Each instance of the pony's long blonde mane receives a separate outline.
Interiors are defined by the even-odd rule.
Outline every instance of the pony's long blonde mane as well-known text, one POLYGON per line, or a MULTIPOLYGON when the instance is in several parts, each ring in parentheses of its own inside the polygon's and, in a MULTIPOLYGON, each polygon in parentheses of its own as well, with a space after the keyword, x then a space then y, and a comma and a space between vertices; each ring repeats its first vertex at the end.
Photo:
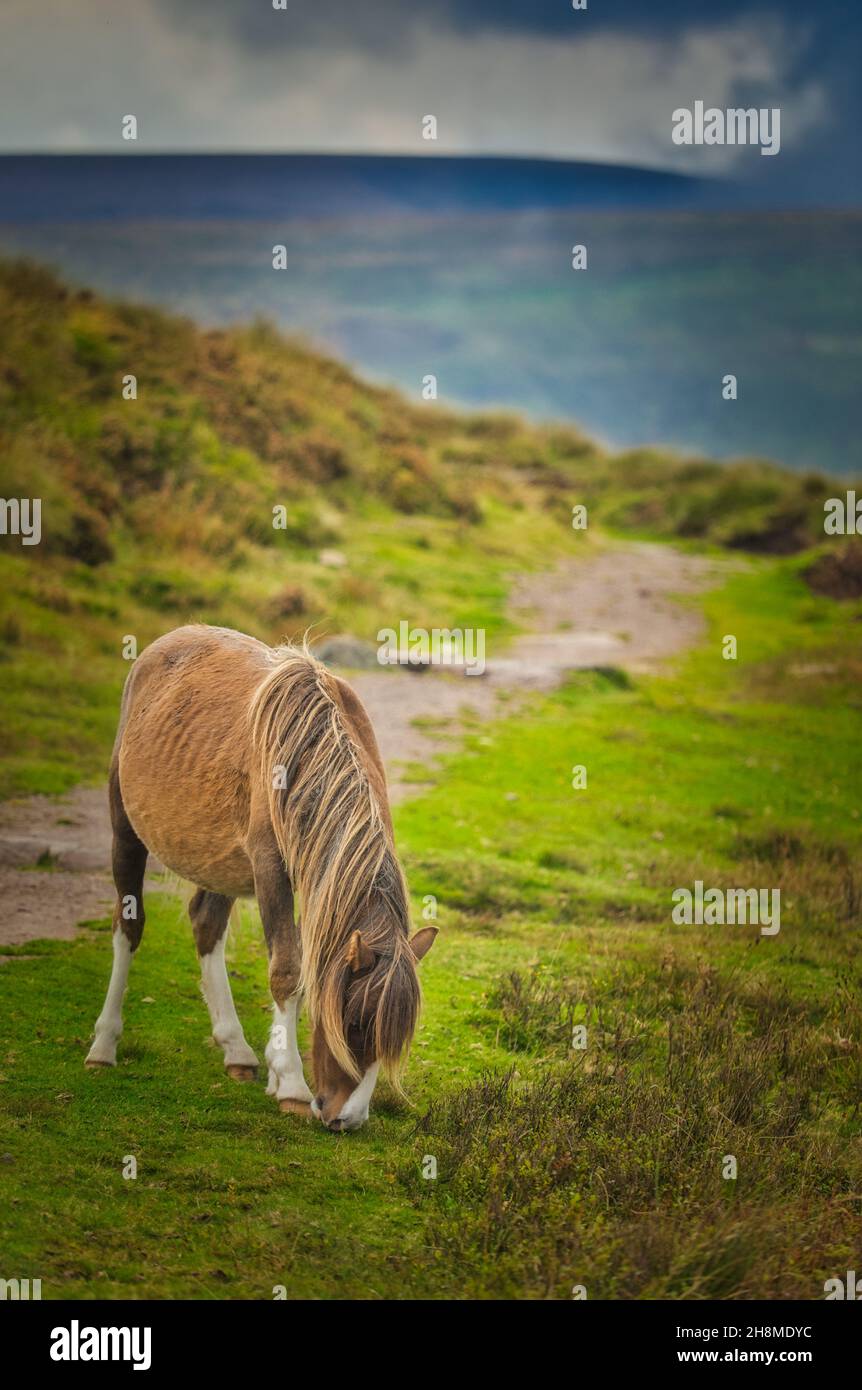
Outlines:
POLYGON ((271 822, 293 889, 300 901, 302 953, 301 983, 312 1021, 321 1026, 329 1049, 347 1074, 359 1078, 344 1029, 375 1009, 375 1054, 390 1072, 395 1071, 414 1030, 419 1006, 419 987, 408 939, 409 905, 404 877, 367 771, 365 751, 354 742, 345 725, 333 677, 306 649, 287 645, 273 650, 273 668, 255 691, 250 708, 252 740, 267 795, 271 822), (356 928, 378 958, 372 970, 355 982, 348 958, 349 939, 356 928))

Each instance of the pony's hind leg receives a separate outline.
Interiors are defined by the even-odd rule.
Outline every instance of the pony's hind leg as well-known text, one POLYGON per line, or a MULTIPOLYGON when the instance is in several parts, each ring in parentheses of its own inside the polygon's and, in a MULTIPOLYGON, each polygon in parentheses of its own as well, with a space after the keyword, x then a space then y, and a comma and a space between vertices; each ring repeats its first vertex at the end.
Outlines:
POLYGON ((223 1048, 225 1068, 231 1077, 238 1080, 253 1080, 257 1075, 258 1058, 246 1041, 235 1007, 225 964, 226 933, 233 899, 208 890, 198 889, 189 907, 201 969, 202 990, 211 1015, 213 1038, 223 1048))
POLYGON ((297 1041, 297 1024, 301 1004, 300 981, 301 951, 299 930, 295 922, 292 890, 278 849, 270 832, 253 856, 256 891, 270 960, 269 977, 274 1004, 272 1029, 265 1053, 268 1069, 267 1094, 275 1096, 282 1111, 308 1116, 313 1097, 305 1079, 297 1041))
POLYGON ((122 1006, 132 956, 140 942, 144 927, 143 884, 148 851, 135 832, 126 814, 120 788, 117 764, 112 767, 109 782, 109 801, 113 833, 112 866, 117 898, 113 914, 113 964, 111 977, 103 1008, 96 1022, 94 1041, 85 1060, 88 1067, 112 1066, 116 1064, 116 1047, 122 1032, 122 1006))

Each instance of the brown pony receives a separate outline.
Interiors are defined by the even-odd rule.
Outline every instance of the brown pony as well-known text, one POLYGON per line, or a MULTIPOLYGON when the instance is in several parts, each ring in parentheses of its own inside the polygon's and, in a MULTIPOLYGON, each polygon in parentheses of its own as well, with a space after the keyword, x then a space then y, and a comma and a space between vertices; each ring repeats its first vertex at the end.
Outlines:
POLYGON ((190 912, 215 1039, 223 1048, 227 1072, 236 1079, 254 1079, 258 1063, 237 1017, 225 966, 225 933, 234 899, 256 894, 267 944, 274 1017, 266 1055, 269 1089, 284 1110, 314 1114, 331 1130, 355 1129, 365 1121, 379 1067, 396 1072, 414 1032, 421 997, 415 966, 433 942, 437 928, 425 927, 408 941, 409 911, 405 880, 395 852, 383 765, 369 718, 355 693, 304 650, 289 646, 273 649, 246 635, 220 628, 187 625, 157 640, 138 658, 126 682, 109 780, 115 886, 112 976, 86 1065, 115 1065, 130 960, 141 939, 144 922, 142 890, 148 852, 196 886, 190 912), (305 994, 313 1028, 314 1098, 306 1083, 296 1039, 297 1015, 305 994), (294 919, 294 892, 301 903, 302 927, 294 919))

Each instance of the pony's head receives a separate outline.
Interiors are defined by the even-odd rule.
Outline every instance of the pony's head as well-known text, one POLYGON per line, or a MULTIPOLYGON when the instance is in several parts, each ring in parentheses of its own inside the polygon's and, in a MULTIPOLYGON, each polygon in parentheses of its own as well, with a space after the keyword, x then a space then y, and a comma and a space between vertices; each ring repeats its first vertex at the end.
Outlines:
POLYGON ((319 996, 319 1004, 313 1029, 312 1056, 315 1090, 312 1113, 334 1132, 356 1129, 365 1122, 380 1067, 394 1076, 414 1033, 420 996, 416 965, 431 947, 438 930, 434 927, 424 927, 408 940, 405 936, 375 940, 374 930, 354 930, 340 960, 333 960, 319 996))

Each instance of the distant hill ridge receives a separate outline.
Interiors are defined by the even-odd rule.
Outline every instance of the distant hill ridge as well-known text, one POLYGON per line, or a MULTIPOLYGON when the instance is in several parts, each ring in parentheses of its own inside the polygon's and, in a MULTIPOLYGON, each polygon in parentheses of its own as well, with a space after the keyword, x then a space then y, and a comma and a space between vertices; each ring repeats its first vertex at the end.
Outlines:
POLYGON ((487 157, 239 154, 197 155, 153 155, 131 152, 112 155, 0 155, 0 219, 9 221, 161 218, 202 219, 291 219, 323 217, 361 211, 363 215, 458 212, 485 212, 572 207, 595 208, 689 208, 724 202, 732 186, 663 171, 597 163, 487 157))

